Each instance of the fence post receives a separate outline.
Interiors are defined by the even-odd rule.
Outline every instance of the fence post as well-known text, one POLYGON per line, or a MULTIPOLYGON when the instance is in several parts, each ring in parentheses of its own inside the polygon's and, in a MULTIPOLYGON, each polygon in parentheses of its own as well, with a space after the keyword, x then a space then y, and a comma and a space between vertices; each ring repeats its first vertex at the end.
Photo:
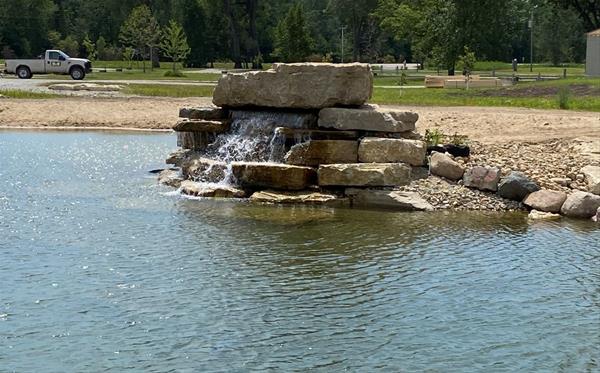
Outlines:
POLYGON ((563 78, 567 79, 565 78, 567 78, 567 70, 565 67, 563 70, 563 78))

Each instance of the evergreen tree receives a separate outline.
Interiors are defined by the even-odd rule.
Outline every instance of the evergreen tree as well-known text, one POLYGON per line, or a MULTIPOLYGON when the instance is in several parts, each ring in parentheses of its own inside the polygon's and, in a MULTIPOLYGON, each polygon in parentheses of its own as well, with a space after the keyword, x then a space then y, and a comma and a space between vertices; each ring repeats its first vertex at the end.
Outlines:
POLYGON ((278 24, 275 37, 275 49, 274 54, 285 62, 299 62, 304 61, 307 56, 311 53, 312 45, 312 40, 307 28, 303 8, 301 4, 297 2, 289 11, 285 18, 278 24))
POLYGON ((160 43, 160 47, 166 57, 169 57, 173 62, 173 71, 175 74, 177 62, 184 60, 189 55, 191 51, 187 41, 187 38, 181 26, 173 20, 171 20, 166 28, 165 28, 162 42, 160 43))
POLYGON ((133 47, 142 58, 143 70, 145 73, 145 59, 151 52, 154 47, 158 46, 160 38, 160 29, 158 23, 152 14, 151 10, 145 5, 141 5, 132 10, 128 18, 122 26, 119 36, 120 41, 126 46, 133 47))

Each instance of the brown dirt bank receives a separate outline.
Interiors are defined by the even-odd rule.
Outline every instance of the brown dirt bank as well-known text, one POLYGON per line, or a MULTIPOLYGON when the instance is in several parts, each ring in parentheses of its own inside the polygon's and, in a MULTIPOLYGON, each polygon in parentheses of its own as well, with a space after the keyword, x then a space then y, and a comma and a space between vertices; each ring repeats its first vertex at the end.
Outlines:
MULTIPOLYGON (((60 98, 37 100, 7 99, 0 100, 0 127, 9 128, 29 127, 44 128, 109 128, 168 129, 175 123, 179 107, 193 105, 207 105, 211 102, 210 98, 187 98, 183 99, 165 98, 60 98)), ((600 138, 600 113, 508 108, 452 107, 403 107, 396 108, 415 111, 421 115, 417 129, 422 133, 429 128, 438 128, 448 134, 457 133, 467 135, 472 139, 484 143, 525 142, 543 142, 551 139, 600 138)))

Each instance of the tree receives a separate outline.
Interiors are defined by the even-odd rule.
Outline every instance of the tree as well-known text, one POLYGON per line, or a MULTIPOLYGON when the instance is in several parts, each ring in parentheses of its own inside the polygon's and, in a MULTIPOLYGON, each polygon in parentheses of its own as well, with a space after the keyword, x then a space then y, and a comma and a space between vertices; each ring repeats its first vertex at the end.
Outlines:
POLYGON ((360 61, 363 49, 362 46, 363 36, 366 32, 371 14, 377 7, 379 2, 378 0, 330 0, 330 9, 337 17, 341 23, 341 26, 347 26, 351 29, 353 60, 356 61, 360 61))
POLYGON ((88 59, 93 61, 97 59, 98 54, 97 53, 96 44, 94 43, 90 40, 88 35, 86 35, 82 43, 85 50, 86 50, 87 56, 88 59))
POLYGON ((128 18, 121 27, 119 39, 124 45, 135 49, 142 59, 143 71, 146 72, 145 63, 145 59, 159 43, 161 34, 159 26, 150 9, 145 5, 140 5, 132 10, 128 18))
POLYGON ((303 7, 299 2, 288 11, 288 15, 278 24, 275 36, 275 49, 274 54, 285 62, 299 62, 304 61, 307 56, 311 53, 311 49, 312 41, 306 25, 303 7))
POLYGON ((476 62, 477 62, 476 58, 475 53, 470 50, 468 46, 464 46, 463 54, 459 56, 458 61, 458 68, 463 70, 463 75, 465 75, 467 79, 467 91, 469 88, 471 78, 471 74, 475 67, 476 62))
POLYGON ((596 0, 549 0, 554 3, 563 7, 572 9, 576 11, 580 16, 584 23, 584 25, 587 31, 592 31, 600 28, 600 2, 596 0))
POLYGON ((173 62, 173 72, 176 72, 176 63, 183 60, 189 55, 191 51, 187 41, 187 38, 181 26, 173 20, 171 20, 166 28, 165 28, 162 42, 160 43, 160 47, 165 56, 169 57, 173 62))

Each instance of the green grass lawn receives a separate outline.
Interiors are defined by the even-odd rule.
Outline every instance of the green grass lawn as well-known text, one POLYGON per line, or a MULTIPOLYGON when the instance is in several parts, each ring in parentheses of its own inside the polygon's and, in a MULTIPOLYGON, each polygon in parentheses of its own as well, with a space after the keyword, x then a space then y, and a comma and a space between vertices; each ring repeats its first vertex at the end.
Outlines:
MULTIPOLYGON (((522 83, 510 87, 494 89, 473 89, 469 90, 453 89, 417 89, 375 88, 372 103, 398 105, 447 106, 481 106, 504 107, 519 107, 545 109, 559 109, 558 93, 559 87, 566 87, 572 91, 568 103, 568 108, 572 110, 600 111, 600 79, 577 78, 553 81, 522 83)), ((149 85, 133 84, 124 89, 124 93, 143 96, 166 97, 211 97, 214 87, 199 86, 169 85, 149 85)))
POLYGON ((18 90, 10 89, 0 89, 0 96, 2 96, 14 99, 39 99, 56 98, 63 97, 65 96, 55 94, 47 93, 34 92, 18 90))
POLYGON ((142 96, 161 97, 211 97, 215 87, 207 86, 183 85, 154 85, 134 84, 130 84, 121 92, 125 94, 142 96))
POLYGON ((600 79, 573 78, 563 80, 528 83, 523 83, 512 87, 493 89, 472 89, 468 91, 460 89, 408 89, 404 90, 376 88, 372 102, 382 104, 440 106, 480 106, 503 107, 519 107, 545 109, 559 109, 558 90, 563 86, 571 91, 568 101, 568 110, 600 111, 600 79))

